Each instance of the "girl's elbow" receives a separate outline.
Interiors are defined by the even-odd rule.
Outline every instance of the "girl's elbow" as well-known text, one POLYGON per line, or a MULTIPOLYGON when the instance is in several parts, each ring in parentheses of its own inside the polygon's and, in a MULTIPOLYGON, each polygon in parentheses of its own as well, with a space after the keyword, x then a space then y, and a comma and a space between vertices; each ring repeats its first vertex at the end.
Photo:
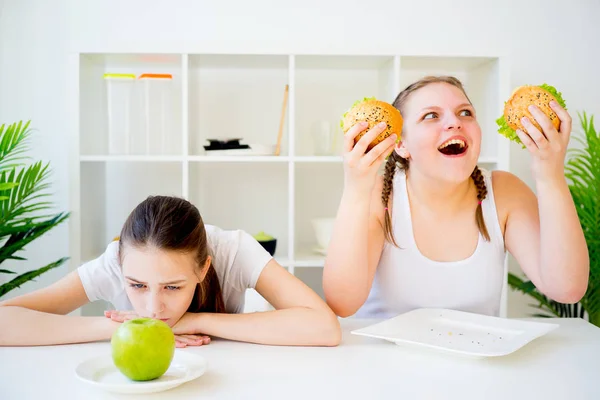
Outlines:
POLYGON ((578 279, 574 279, 564 288, 563 293, 564 298, 562 302, 566 304, 573 304, 578 302, 582 300, 586 293, 588 288, 589 280, 589 259, 586 254, 585 258, 582 262, 583 267, 580 269, 581 273, 578 279))
POLYGON ((571 282, 567 284, 556 290, 554 293, 549 295, 554 301, 564 304, 573 304, 577 303, 582 300, 586 293, 588 284, 588 279, 583 279, 576 282, 571 282))
POLYGON ((369 291, 360 289, 353 290, 353 289, 338 288, 328 287, 327 285, 323 285, 326 304, 333 312, 337 317, 346 318, 352 316, 360 309, 367 299, 369 291))
POLYGON ((334 347, 338 346, 341 342, 342 338, 342 331, 340 322, 336 315, 332 311, 324 312, 324 321, 321 322, 321 326, 324 328, 321 332, 321 341, 320 345, 330 347, 334 347))
POLYGON ((331 347, 335 347, 341 344, 342 338, 342 330, 339 321, 336 316, 329 325, 327 334, 325 336, 324 346, 331 347))
POLYGON ((358 303, 350 302, 348 298, 342 299, 335 299, 327 298, 327 304, 335 315, 338 317, 345 318, 349 317, 355 314, 359 309, 362 303, 358 303))
POLYGON ((356 309, 352 307, 336 307, 334 312, 338 317, 345 318, 350 317, 356 313, 357 309, 356 309))
POLYGON ((566 304, 574 304, 579 302, 584 296, 587 290, 587 279, 585 283, 581 283, 567 288, 563 292, 559 297, 561 298, 556 301, 566 304))

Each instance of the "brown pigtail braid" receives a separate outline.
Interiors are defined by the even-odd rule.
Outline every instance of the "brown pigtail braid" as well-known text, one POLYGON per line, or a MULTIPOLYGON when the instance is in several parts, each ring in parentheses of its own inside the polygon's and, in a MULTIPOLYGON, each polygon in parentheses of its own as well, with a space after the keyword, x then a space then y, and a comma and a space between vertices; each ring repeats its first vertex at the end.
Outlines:
POLYGON ((394 150, 388 158, 385 167, 381 200, 385 209, 384 228, 385 238, 397 247, 399 247, 395 240, 392 229, 390 212, 388 208, 388 202, 393 189, 393 178, 395 174, 397 158, 402 158, 397 156, 394 150))
POLYGON ((487 189, 484 178, 480 169, 479 169, 477 165, 471 175, 477 189, 478 205, 476 211, 476 220, 479 230, 484 238, 488 241, 490 241, 490 237, 486 227, 485 222, 483 217, 482 206, 482 201, 486 198, 487 194, 487 189))

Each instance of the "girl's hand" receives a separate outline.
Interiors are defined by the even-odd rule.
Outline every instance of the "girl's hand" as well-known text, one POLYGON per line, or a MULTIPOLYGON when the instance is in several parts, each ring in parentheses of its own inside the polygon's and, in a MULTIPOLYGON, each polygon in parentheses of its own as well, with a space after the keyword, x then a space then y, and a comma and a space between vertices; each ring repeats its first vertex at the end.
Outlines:
POLYGON ((197 346, 208 345, 211 340, 209 336, 202 335, 188 334, 183 335, 175 335, 176 343, 176 347, 180 348, 184 348, 188 346, 197 346))
POLYGON ((375 183, 377 172, 383 161, 391 154, 394 149, 397 136, 396 134, 391 135, 383 141, 379 143, 368 152, 365 153, 369 144, 386 128, 385 123, 375 126, 361 137, 355 145, 354 138, 368 127, 367 122, 362 122, 355 125, 348 130, 344 136, 344 148, 343 152, 345 176, 345 186, 357 190, 361 193, 368 193, 370 194, 375 183))
MULTIPOLYGON (((185 332, 180 328, 176 328, 183 318, 172 328, 175 335, 176 347, 181 348, 189 346, 199 346, 209 344, 211 339, 208 336, 202 335, 191 334, 191 331, 185 332)), ((139 318, 139 315, 134 311, 126 311, 111 310, 103 312, 105 316, 116 322, 124 322, 128 320, 139 318)))
POLYGON ((196 341, 191 344, 187 345, 204 345, 209 344, 211 340, 209 336, 203 335, 201 333, 198 326, 198 322, 201 314, 196 313, 192 313, 186 312, 176 323, 172 328, 175 334, 181 337, 191 338, 196 341))
POLYGON ((552 124, 550 120, 537 106, 530 105, 529 110, 541 127, 544 133, 540 132, 525 116, 522 121, 527 133, 517 129, 518 136, 530 152, 532 156, 532 171, 537 182, 549 182, 564 179, 564 163, 571 132, 572 119, 566 110, 565 110, 557 103, 553 101, 549 105, 557 115, 561 122, 558 131, 552 124))
POLYGON ((140 318, 138 314, 133 311, 106 310, 104 313, 105 317, 109 318, 114 321, 117 322, 122 322, 120 323, 133 319, 140 318))

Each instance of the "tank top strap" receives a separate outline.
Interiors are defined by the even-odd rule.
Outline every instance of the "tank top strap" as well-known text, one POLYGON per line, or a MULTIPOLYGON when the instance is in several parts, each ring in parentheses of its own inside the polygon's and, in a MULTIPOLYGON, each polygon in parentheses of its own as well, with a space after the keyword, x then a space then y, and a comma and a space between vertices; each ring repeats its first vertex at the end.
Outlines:
POLYGON ((486 197, 482 202, 482 208, 484 219, 491 241, 504 250, 504 240, 498 217, 497 209, 494 194, 492 175, 492 171, 486 169, 480 168, 483 176, 487 191, 486 197))

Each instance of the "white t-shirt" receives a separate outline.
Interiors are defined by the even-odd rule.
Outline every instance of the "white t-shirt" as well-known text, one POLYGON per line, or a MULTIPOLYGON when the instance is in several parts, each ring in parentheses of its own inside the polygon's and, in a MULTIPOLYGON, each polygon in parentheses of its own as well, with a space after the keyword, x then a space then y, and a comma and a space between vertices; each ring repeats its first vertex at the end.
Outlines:
MULTIPOLYGON (((241 230, 226 230, 210 225, 205 225, 212 264, 216 271, 222 291, 225 307, 228 313, 243 313, 246 288, 254 289, 259 276, 263 269, 272 257, 251 235, 241 230)), ((134 310, 125 292, 125 281, 123 277, 118 257, 118 242, 114 241, 109 244, 106 250, 101 256, 82 265, 78 268, 78 272, 89 301, 104 300, 109 302, 118 310, 134 310)))

